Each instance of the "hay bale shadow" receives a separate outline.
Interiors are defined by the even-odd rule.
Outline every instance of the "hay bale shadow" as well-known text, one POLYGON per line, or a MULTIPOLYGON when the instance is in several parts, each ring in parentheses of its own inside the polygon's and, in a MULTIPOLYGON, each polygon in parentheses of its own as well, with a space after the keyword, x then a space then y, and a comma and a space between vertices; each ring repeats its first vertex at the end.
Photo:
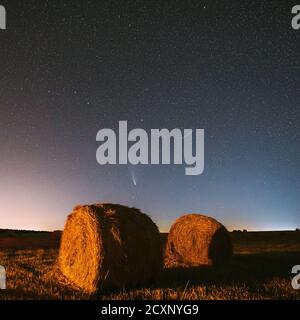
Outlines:
POLYGON ((165 268, 163 273, 159 280, 160 288, 172 288, 174 289, 184 287, 188 282, 190 286, 195 285, 240 285, 242 284, 251 285, 255 282, 260 281, 266 281, 276 277, 287 277, 291 272, 290 268, 300 262, 299 261, 300 252, 272 252, 270 253, 235 255, 230 262, 225 265, 219 266, 207 266, 173 267, 165 268))

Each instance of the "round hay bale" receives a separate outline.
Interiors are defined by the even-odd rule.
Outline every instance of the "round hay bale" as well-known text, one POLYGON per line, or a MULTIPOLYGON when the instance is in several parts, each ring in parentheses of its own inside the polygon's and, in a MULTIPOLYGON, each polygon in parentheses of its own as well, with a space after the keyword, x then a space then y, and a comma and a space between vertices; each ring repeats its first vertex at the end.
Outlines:
POLYGON ((224 226, 214 219, 210 217, 198 214, 187 214, 177 219, 171 228, 168 237, 165 254, 165 262, 166 266, 188 266, 211 265, 217 265, 226 262, 232 255, 232 246, 230 237, 228 232, 224 226))
POLYGON ((64 276, 72 283, 87 293, 94 293, 101 289, 109 289, 140 285, 154 280, 162 269, 163 263, 162 245, 158 228, 149 216, 134 208, 130 208, 120 205, 106 204, 76 206, 68 217, 63 233, 58 260, 58 267, 64 276))

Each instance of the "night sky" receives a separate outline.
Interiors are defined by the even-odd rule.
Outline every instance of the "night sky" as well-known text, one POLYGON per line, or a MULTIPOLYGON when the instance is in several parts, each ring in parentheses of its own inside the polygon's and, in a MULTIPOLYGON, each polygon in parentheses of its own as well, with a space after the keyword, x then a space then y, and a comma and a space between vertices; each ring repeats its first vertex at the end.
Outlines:
POLYGON ((300 59, 299 51, 300 31, 291 29, 291 9, 295 2, 281 1, 91 1, 11 1, 0 1, 7 9, 7 30, 0 32, 0 228, 37 229, 47 230, 62 229, 67 215, 78 204, 106 201, 137 207, 151 216, 163 230, 167 230, 174 219, 186 212, 204 213, 215 217, 231 229, 265 230, 294 229, 300 226, 300 59), (201 176, 185 176, 184 165, 99 165, 96 160, 96 133, 103 128, 117 129, 119 120, 127 120, 129 129, 176 128, 205 129, 205 169, 201 176))

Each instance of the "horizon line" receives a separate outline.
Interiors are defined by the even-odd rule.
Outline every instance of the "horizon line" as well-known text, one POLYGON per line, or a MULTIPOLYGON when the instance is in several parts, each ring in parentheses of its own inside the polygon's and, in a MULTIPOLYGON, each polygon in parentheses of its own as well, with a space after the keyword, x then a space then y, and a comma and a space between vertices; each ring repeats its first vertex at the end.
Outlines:
MULTIPOLYGON (((226 229, 230 232, 284 232, 299 231, 300 228, 296 228, 298 227, 291 229, 252 229, 242 228, 226 229)), ((58 231, 62 232, 65 230, 63 229, 53 229, 49 230, 35 229, 14 229, 10 228, 0 227, 0 231, 2 230, 13 231, 17 231, 36 232, 53 232, 58 231)), ((161 230, 159 227, 159 232, 162 233, 167 233, 170 231, 168 230, 161 230)))

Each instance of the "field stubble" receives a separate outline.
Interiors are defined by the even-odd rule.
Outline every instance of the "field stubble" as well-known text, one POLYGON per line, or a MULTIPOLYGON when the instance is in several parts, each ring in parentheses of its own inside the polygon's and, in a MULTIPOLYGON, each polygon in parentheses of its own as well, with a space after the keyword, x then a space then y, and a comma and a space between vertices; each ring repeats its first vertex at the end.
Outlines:
POLYGON ((66 299, 70 300, 81 299, 192 299, 300 299, 300 290, 294 290, 291 285, 291 270, 293 266, 300 263, 300 232, 249 232, 245 233, 231 233, 234 246, 234 256, 231 262, 225 266, 220 267, 166 268, 163 273, 156 282, 142 288, 124 288, 118 291, 103 292, 93 296, 89 296, 56 280, 51 271, 56 261, 58 254, 57 241, 54 249, 48 243, 43 249, 43 242, 37 237, 31 242, 33 247, 29 249, 14 247, 1 247, 0 252, 0 264, 6 268, 7 274, 7 290, 0 290, 0 299, 66 299))

